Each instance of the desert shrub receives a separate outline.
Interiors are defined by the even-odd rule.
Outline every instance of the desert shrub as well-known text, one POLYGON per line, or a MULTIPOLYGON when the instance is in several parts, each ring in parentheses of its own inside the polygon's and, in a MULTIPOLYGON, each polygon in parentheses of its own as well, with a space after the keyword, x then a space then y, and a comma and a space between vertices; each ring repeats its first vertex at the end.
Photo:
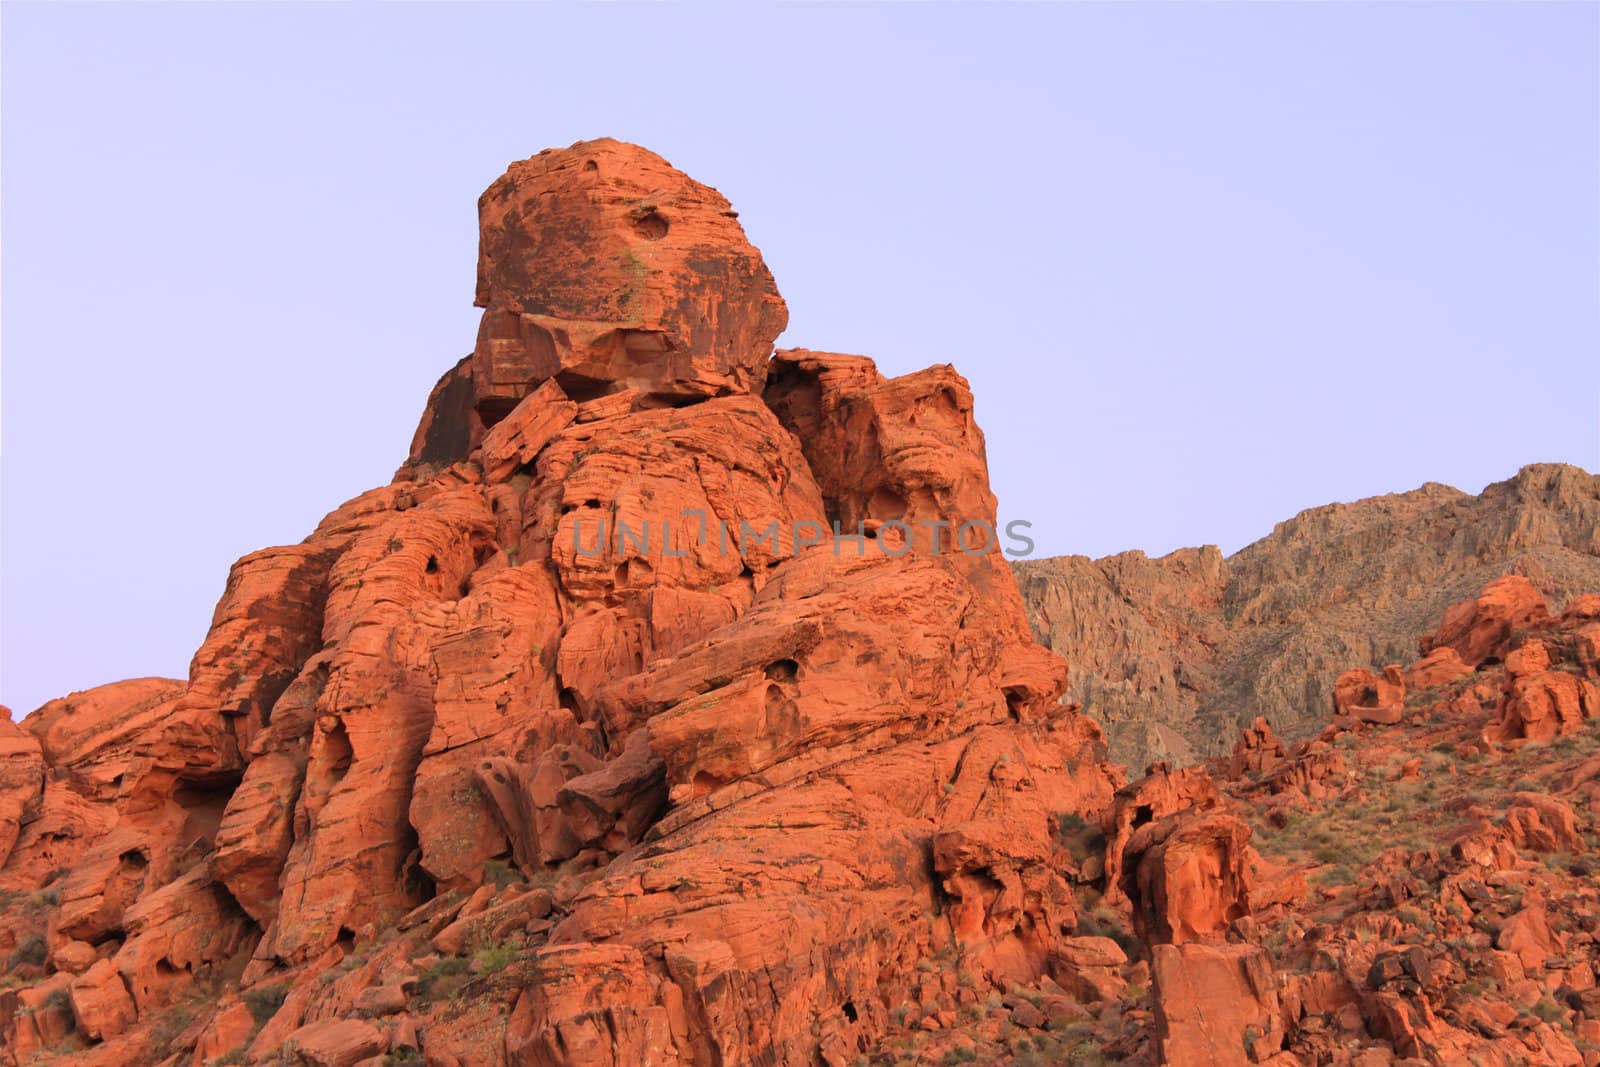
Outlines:
POLYGON ((35 930, 27 933, 17 945, 8 960, 8 970, 24 965, 43 965, 47 955, 47 944, 43 931, 35 930))
POLYGON ((244 991, 242 998, 257 1025, 263 1025, 275 1015, 287 997, 289 986, 285 982, 273 985, 257 987, 244 991))
POLYGON ((157 1047, 170 1052, 172 1044, 194 1019, 195 1004, 173 1004, 160 1014, 151 1031, 151 1037, 157 1047))
POLYGON ((494 974, 504 969, 517 959, 518 949, 515 944, 508 942, 502 942, 486 946, 477 952, 474 958, 479 974, 494 974))
POLYGON ((511 885, 519 884, 524 881, 523 875, 516 867, 504 860, 492 859, 484 862, 483 867, 484 880, 499 889, 503 889, 511 885))
POLYGON ((1396 917, 1407 924, 1429 932, 1434 931, 1435 923, 1431 917, 1418 908, 1409 905, 1405 905, 1395 909, 1396 917))
POLYGON ((1057 832, 1060 841, 1080 864, 1096 853, 1103 850, 1105 841, 1103 832, 1099 826, 1088 822, 1075 812, 1066 812, 1058 816, 1057 832))
POLYGON ((443 957, 419 975, 417 986, 418 995, 425 999, 432 999, 452 993, 460 984, 468 969, 468 961, 459 957, 443 957))
POLYGON ((1131 932, 1124 928, 1115 914, 1107 909, 1097 907, 1092 911, 1079 915, 1078 934, 1086 936, 1099 936, 1111 938, 1131 959, 1137 957, 1143 950, 1143 945, 1131 932))
POLYGON ((1529 1009, 1531 1014, 1548 1023, 1559 1023, 1564 1021, 1566 1016, 1566 1010, 1549 996, 1545 995, 1529 1009))

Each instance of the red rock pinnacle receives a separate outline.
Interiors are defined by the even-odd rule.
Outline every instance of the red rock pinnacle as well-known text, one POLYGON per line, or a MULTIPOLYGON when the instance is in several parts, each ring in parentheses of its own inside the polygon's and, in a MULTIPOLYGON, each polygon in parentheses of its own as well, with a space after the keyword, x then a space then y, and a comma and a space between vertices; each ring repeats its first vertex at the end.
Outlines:
POLYGON ((576 402, 637 389, 637 406, 663 406, 709 396, 760 393, 774 341, 787 324, 787 310, 758 251, 748 241, 727 199, 643 148, 608 138, 542 152, 513 166, 480 197, 480 243, 476 303, 485 309, 475 351, 436 386, 412 449, 412 460, 439 463, 459 459, 536 384, 551 378, 576 402))

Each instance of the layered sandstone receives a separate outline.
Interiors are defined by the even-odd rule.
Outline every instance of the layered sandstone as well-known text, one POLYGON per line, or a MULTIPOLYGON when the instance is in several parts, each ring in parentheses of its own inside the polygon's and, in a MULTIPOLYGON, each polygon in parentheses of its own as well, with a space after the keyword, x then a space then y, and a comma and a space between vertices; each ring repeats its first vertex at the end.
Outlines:
POLYGON ((1585 595, 1556 615, 1525 578, 1498 579, 1448 609, 1421 647, 1463 649, 1478 666, 1439 673, 1426 656, 1381 674, 1348 671, 1317 736, 1287 745, 1260 719, 1239 736, 1231 756, 1180 770, 1161 765, 1120 790, 1098 826, 1069 828, 1098 904, 1080 912, 1078 935, 1059 946, 1050 976, 989 1001, 943 1000, 960 1011, 915 1013, 883 1040, 873 1063, 993 1063, 1268 1064, 1274 1067, 1492 1064, 1585 1067, 1600 1065, 1600 892, 1595 881, 1600 774, 1600 596, 1585 595))
POLYGON ((476 302, 484 310, 476 347, 436 385, 412 446, 412 461, 442 465, 466 458, 488 431, 540 383, 555 382, 569 399, 580 402, 626 393, 634 406, 669 406, 716 396, 759 394, 774 341, 787 324, 787 310, 770 273, 725 198, 639 146, 603 139, 515 163, 479 199, 480 233, 476 302))
POLYGON ((579 1065, 845 1062, 870 1048, 939 950, 959 951, 985 983, 1032 982, 1047 974, 1076 925, 1075 866, 1056 829, 1062 816, 1098 818, 1117 786, 1094 725, 1060 702, 1066 664, 1033 642, 1014 579, 997 547, 971 535, 996 519, 968 383, 949 366, 889 380, 866 357, 771 349, 787 315, 770 276, 723 197, 638 147, 599 140, 516 163, 480 200, 479 342, 430 396, 409 458, 392 482, 339 506, 300 544, 257 551, 236 563, 187 682, 147 679, 74 695, 6 727, 0 801, 11 991, 0 996, 8 1060, 353 1063, 420 1052, 430 1063, 579 1065))
MULTIPOLYGON (((990 538, 996 511, 968 384, 948 365, 888 379, 864 356, 770 348, 784 315, 771 280, 722 197, 636 147, 603 140, 517 163, 483 198, 479 344, 430 396, 412 452, 393 481, 335 508, 302 543, 247 554, 233 568, 187 681, 141 678, 54 700, 0 734, 0 1064, 596 1067, 986 1063, 1600 1065, 1600 899, 1593 882, 1600 786, 1600 595, 1553 605, 1520 575, 1474 587, 1387 657, 1351 656, 1318 693, 1318 733, 1259 716, 1207 767, 1159 763, 1126 784, 1094 721, 1063 700, 1067 664, 1034 641, 1016 579, 990 538)), ((1097 672, 1164 640, 1183 655, 1129 676, 1135 693, 1179 694, 1221 684, 1219 618, 1276 619, 1302 601, 1292 566, 1264 600, 1231 601, 1243 562, 1205 551, 1105 565, 1133 605, 1121 644, 1090 650, 1097 672)), ((1527 524, 1522 567, 1573 560, 1545 547, 1586 522, 1584 486, 1553 470, 1560 519, 1527 524)), ((1075 627, 1109 601, 1086 593, 1075 627)))
POLYGON ((1557 611, 1577 596, 1600 589, 1600 478, 1572 466, 1535 464, 1473 496, 1433 483, 1411 492, 1316 508, 1278 525, 1271 535, 1226 558, 1214 547, 1180 550, 1155 560, 1137 551, 1097 560, 1070 556, 1014 563, 1036 635, 1075 666, 1069 696, 1105 726, 1114 758, 1138 768, 1158 759, 1181 763, 1223 752, 1241 728, 1262 715, 1283 735, 1298 739, 1315 730, 1326 715, 1328 693, 1340 671, 1357 666, 1373 670, 1414 659, 1417 638, 1447 607, 1507 573, 1526 576, 1557 611))

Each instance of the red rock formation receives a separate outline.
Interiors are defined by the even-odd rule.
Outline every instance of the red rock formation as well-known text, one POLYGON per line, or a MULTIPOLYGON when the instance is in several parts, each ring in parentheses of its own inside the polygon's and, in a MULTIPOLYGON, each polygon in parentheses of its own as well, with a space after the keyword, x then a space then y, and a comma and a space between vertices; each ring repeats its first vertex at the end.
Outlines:
POLYGON ((4 709, 6 715, 0 721, 0 870, 4 867, 25 822, 35 816, 42 794, 44 767, 40 744, 37 739, 11 721, 10 709, 4 709))
MULTIPOLYGON (((478 302, 486 310, 476 350, 439 383, 397 480, 337 508, 302 544, 256 552, 236 564, 187 683, 128 682, 47 706, 5 737, 0 820, 11 855, 2 875, 47 937, 24 979, 67 996, 78 1042, 155 1061, 173 1052, 346 1065, 420 1046, 430 1062, 543 1064, 781 1062, 854 1059, 890 1026, 895 1003, 924 994, 922 961, 951 951, 990 989, 1066 976, 1110 993, 1123 979, 1071 946, 1084 870, 1058 832, 1064 814, 1100 820, 1118 783, 1092 725, 1058 702, 1066 665, 1031 641, 1017 588, 994 536, 995 506, 967 383, 948 366, 887 380, 866 359, 792 351, 768 363, 786 312, 767 271, 720 196, 634 146, 595 141, 514 165, 482 198, 478 302), (477 967, 466 1014, 432 1012, 428 991, 450 976, 428 958, 477 967), (161 1020, 216 983, 235 989, 178 1032, 161 1020)), ((25 1017, 11 1013, 12 1047, 27 1050, 64 1039, 42 1001, 25 1017)))
POLYGON ((1338 677, 1334 687, 1333 702, 1335 717, 1376 724, 1392 724, 1400 721, 1404 713, 1405 683, 1402 671, 1396 666, 1385 667, 1382 677, 1364 669, 1348 671, 1338 677))
POLYGON ((253 553, 235 565, 186 683, 144 678, 72 695, 0 730, 0 1063, 596 1066, 927 1062, 1328 1063, 1600 1063, 1600 897, 1592 886, 1600 600, 1580 599, 1555 620, 1515 582, 1499 583, 1451 614, 1419 664, 1341 675, 1323 735, 1288 745, 1258 718, 1224 761, 1176 770, 1160 762, 1126 786, 1094 723, 1063 702, 1066 665, 1031 640, 1021 598, 992 534, 996 511, 968 384, 948 366, 888 380, 864 357, 769 349, 785 318, 772 281, 721 197, 633 146, 596 141, 515 165, 483 198, 479 347, 437 387, 396 480, 336 508, 301 544, 253 553))
POLYGON ((436 385, 413 444, 412 461, 435 464, 458 461, 484 441, 484 434, 543 382, 555 381, 570 399, 582 402, 635 389, 634 405, 650 405, 722 395, 759 393, 774 340, 787 323, 787 310, 758 252, 749 244, 727 199, 639 147, 606 139, 545 152, 513 165, 479 200, 480 242, 476 303, 485 310, 475 351, 436 385))
POLYGON ((1412 690, 1427 690, 1451 683, 1472 673, 1472 669, 1461 660, 1459 653, 1452 646, 1444 646, 1434 649, 1404 671, 1404 680, 1406 687, 1412 690))
POLYGON ((1281 1048, 1283 1032, 1276 978, 1266 952, 1252 945, 1159 944, 1152 951, 1157 1013, 1157 1038, 1161 1063, 1175 1064, 1247 1065, 1269 1061, 1273 1052, 1281 1048))
POLYGON ((1128 850, 1136 857, 1132 882, 1136 925, 1151 942, 1174 944, 1223 936, 1232 922, 1250 913, 1251 869, 1248 826, 1234 816, 1219 814, 1196 816, 1185 813, 1151 825, 1147 834, 1135 838, 1128 850))
POLYGON ((1467 666, 1476 667, 1485 660, 1502 654, 1514 632, 1546 617, 1548 612, 1545 602, 1530 581, 1519 575, 1511 575, 1489 583, 1478 596, 1455 604, 1446 613, 1438 630, 1420 641, 1420 650, 1425 655, 1437 649, 1447 647, 1454 649, 1467 666))
POLYGON ((1230 776, 1237 778, 1248 774, 1263 775, 1277 769, 1284 762, 1286 755, 1285 747, 1264 717, 1258 717, 1249 728, 1242 732, 1235 746, 1229 769, 1230 776))

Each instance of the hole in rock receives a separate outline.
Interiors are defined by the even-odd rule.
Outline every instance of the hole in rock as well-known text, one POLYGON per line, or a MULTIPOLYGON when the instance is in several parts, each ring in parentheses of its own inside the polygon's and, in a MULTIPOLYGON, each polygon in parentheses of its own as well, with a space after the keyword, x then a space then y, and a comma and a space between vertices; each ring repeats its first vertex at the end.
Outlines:
POLYGON ((786 658, 770 663, 765 670, 765 674, 768 679, 775 682, 793 682, 797 679, 798 664, 795 660, 786 658))
POLYGON ((1150 822, 1153 820, 1153 808, 1149 805, 1140 805, 1135 809, 1134 818, 1131 825, 1135 827, 1141 826, 1150 822))
POLYGON ((558 701, 560 707, 570 712, 576 717, 581 718, 579 703, 575 691, 569 687, 565 687, 560 690, 558 701))
POLYGON ((139 849, 131 849, 119 855, 119 861, 124 868, 132 870, 138 870, 147 867, 150 859, 139 849))
POLYGON ((475 409, 480 422, 484 429, 491 428, 506 417, 516 406, 520 402, 520 398, 514 397, 489 397, 477 402, 475 409))
POLYGON ((587 173, 596 173, 598 170, 598 165, 596 161, 591 159, 586 161, 583 166, 583 170, 587 173))
POLYGON ((691 394, 652 392, 637 399, 634 406, 638 410, 669 409, 681 409, 703 401, 707 397, 691 394))
POLYGON ((618 389, 616 383, 608 380, 596 378, 570 371, 562 371, 555 376, 555 380, 569 399, 580 404, 597 399, 618 389))
POLYGON ((347 927, 341 926, 338 934, 336 943, 347 955, 354 952, 356 937, 355 933, 347 927))
POLYGON ((762 394, 762 399, 777 416, 782 424, 799 438, 803 447, 814 443, 821 422, 822 390, 818 376, 793 364, 784 363, 768 380, 762 394))
POLYGON ((172 796, 185 813, 184 834, 190 838, 201 837, 211 838, 215 836, 228 803, 242 777, 242 771, 210 776, 204 779, 181 781, 172 796))
POLYGON ((353 749, 344 725, 341 721, 334 728, 323 735, 322 761, 326 769, 326 787, 330 789, 340 781, 348 771, 353 759, 353 749))
POLYGON ((1021 721, 1024 702, 1022 694, 1008 688, 1005 692, 1005 699, 1009 717, 1014 721, 1021 721))
POLYGON ((842 1006, 842 1010, 849 1021, 853 1023, 858 1020, 858 1013, 852 1001, 846 1000, 842 1006))
POLYGON ((436 557, 430 555, 427 561, 425 569, 427 573, 432 574, 437 572, 439 568, 438 562, 436 557))
POLYGON ((402 886, 409 900, 419 903, 433 899, 437 894, 437 886, 433 879, 422 866, 420 848, 414 848, 408 856, 402 870, 402 886))
POLYGON ((657 211, 649 210, 634 219, 634 228, 636 232, 647 240, 654 241, 659 240, 668 234, 669 224, 666 218, 657 211))

